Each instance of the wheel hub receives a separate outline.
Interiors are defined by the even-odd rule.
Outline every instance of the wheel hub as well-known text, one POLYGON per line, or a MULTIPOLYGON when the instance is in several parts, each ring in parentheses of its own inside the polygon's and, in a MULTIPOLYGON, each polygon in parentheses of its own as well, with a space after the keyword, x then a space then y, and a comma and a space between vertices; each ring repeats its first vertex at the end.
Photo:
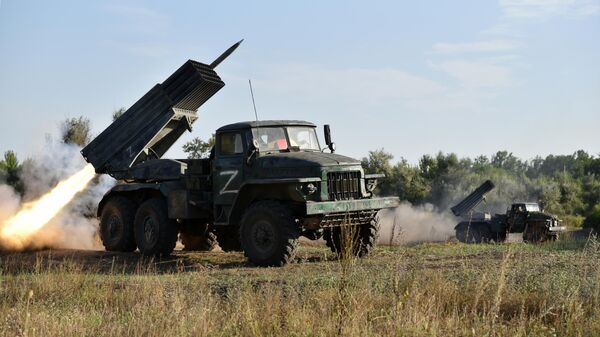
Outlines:
POLYGON ((109 220, 107 224, 107 231, 109 235, 110 238, 114 238, 118 233, 120 231, 121 223, 120 218, 116 215, 114 215, 109 218, 109 220))
POLYGON ((155 239, 156 235, 155 223, 152 217, 146 217, 144 220, 144 237, 146 242, 149 243, 153 243, 155 239))
POLYGON ((257 248, 263 251, 267 251, 271 249, 274 244, 275 240, 275 233, 270 223, 264 222, 258 222, 254 227, 253 235, 255 244, 257 248))

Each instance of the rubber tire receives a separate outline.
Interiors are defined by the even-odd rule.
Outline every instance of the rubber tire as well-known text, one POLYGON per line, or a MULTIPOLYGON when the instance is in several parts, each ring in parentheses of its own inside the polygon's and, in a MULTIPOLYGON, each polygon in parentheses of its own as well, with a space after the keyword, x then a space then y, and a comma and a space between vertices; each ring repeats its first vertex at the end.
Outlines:
POLYGON ((225 252, 242 252, 242 247, 240 239, 239 228, 236 226, 224 226, 216 229, 216 237, 219 247, 225 252))
POLYGON ((292 261, 298 246, 298 239, 301 233, 295 217, 294 217, 287 206, 275 201, 260 201, 253 204, 245 211, 241 221, 240 232, 240 240, 245 254, 250 261, 259 266, 282 266, 292 261), (261 241, 265 241, 270 242, 267 247, 261 245, 261 241), (263 238, 258 237, 262 233, 267 233, 263 238))
POLYGON ((217 243, 217 237, 215 233, 207 228, 203 234, 197 235, 183 231, 179 235, 181 242, 184 247, 183 250, 186 251, 212 251, 216 247, 217 243))
POLYGON ((506 232, 496 233, 494 241, 497 243, 504 243, 506 241, 507 237, 508 234, 506 232))
POLYGON ((457 225, 455 229, 456 233, 456 238, 461 242, 469 244, 475 243, 476 244, 480 243, 489 242, 491 238, 491 232, 488 225, 484 223, 474 222, 470 223, 466 222, 462 222, 457 225))
POLYGON ((136 207, 135 203, 127 197, 121 196, 113 196, 107 201, 102 210, 101 215, 99 232, 102 243, 107 251, 128 252, 134 252, 137 246, 134 235, 134 222, 136 207), (112 216, 114 216, 118 226, 116 235, 111 236, 110 229, 112 216))
POLYGON ((548 230, 541 229, 537 228, 526 228, 526 229, 523 233, 523 242, 528 243, 542 243, 550 239, 550 235, 548 234, 548 230))
POLYGON ((135 240, 140 251, 143 255, 150 256, 169 256, 174 249, 177 241, 177 222, 168 218, 168 212, 166 202, 163 198, 153 198, 143 202, 137 210, 134 223, 135 233, 135 240), (148 225, 153 229, 154 235, 149 238, 145 235, 146 233, 145 229, 147 221, 151 221, 148 225))
MULTIPOLYGON (((360 257, 364 257, 370 254, 374 248, 377 242, 379 230, 378 220, 377 218, 368 223, 355 226, 356 231, 352 240, 352 248, 351 253, 355 256, 360 257)), ((325 229, 323 237, 327 245, 333 253, 340 255, 343 251, 342 246, 342 227, 333 227, 325 229)))

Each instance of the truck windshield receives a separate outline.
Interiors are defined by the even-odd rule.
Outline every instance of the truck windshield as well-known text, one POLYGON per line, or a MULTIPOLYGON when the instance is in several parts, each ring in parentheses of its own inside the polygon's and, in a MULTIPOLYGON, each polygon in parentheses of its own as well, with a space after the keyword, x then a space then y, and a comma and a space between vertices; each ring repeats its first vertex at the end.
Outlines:
POLYGON ((318 140, 316 135, 315 128, 309 127, 288 127, 287 129, 290 142, 290 146, 294 146, 299 148, 301 150, 311 150, 320 151, 318 140))
POLYGON ((251 129, 254 139, 258 140, 259 147, 259 151, 269 152, 270 151, 283 151, 295 149, 297 150, 320 151, 318 140, 316 135, 315 128, 311 127, 295 127, 263 127, 251 129))
POLYGON ((530 212, 539 212, 540 210, 540 208, 538 204, 526 204, 526 210, 530 212))

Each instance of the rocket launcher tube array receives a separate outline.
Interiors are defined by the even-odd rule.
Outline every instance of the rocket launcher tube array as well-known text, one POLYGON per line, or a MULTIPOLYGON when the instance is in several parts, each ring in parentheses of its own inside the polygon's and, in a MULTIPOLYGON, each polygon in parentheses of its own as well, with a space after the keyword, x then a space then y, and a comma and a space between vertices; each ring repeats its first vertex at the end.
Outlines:
POLYGON ((225 85, 213 68, 233 52, 242 41, 239 41, 222 54, 210 65, 191 60, 186 62, 162 83, 156 85, 83 149, 81 152, 85 159, 94 166, 96 173, 107 173, 118 179, 124 178, 128 169, 136 164, 152 158, 159 159, 179 138, 187 130, 191 130, 191 125, 197 118, 196 111, 201 106, 225 85))
POLYGON ((455 216, 461 216, 468 213, 483 201, 485 194, 492 190, 496 186, 489 180, 487 180, 458 204, 451 208, 451 210, 455 216))

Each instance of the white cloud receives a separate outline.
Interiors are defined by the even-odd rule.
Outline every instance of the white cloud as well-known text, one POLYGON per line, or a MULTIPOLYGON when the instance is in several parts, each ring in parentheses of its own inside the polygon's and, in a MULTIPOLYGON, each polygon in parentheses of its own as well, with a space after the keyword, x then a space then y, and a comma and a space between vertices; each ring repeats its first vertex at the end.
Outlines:
POLYGON ((104 6, 104 9, 109 13, 118 18, 117 28, 124 33, 134 33, 163 34, 168 26, 168 17, 165 15, 159 12, 149 8, 141 6, 131 6, 119 3, 115 3, 104 6))
MULTIPOLYGON (((495 98, 503 93, 505 88, 514 84, 510 68, 488 60, 470 61, 459 59, 432 65, 431 68, 438 73, 431 76, 446 74, 449 78, 438 80, 423 74, 413 74, 399 68, 356 68, 334 69, 320 65, 279 65, 260 72, 262 76, 253 78, 254 92, 259 92, 260 96, 271 97, 268 104, 272 107, 280 104, 315 108, 334 107, 351 111, 403 111, 407 113, 422 113, 431 115, 470 111, 475 112, 487 111, 488 107, 485 102, 495 98)), ((231 86, 247 87, 247 79, 228 76, 231 86)))
POLYGON ((462 43, 435 43, 432 48, 434 52, 447 54, 454 53, 489 53, 510 51, 517 47, 515 43, 509 40, 491 40, 487 41, 483 41, 462 43))
POLYGON ((361 100, 400 99, 417 99, 433 96, 442 92, 445 88, 435 81, 422 77, 410 74, 404 71, 392 68, 360 68, 332 69, 317 65, 288 65, 284 66, 277 66, 269 70, 266 78, 256 80, 261 86, 283 94, 291 94, 314 98, 319 97, 325 97, 331 100, 340 98, 348 101, 361 100))
POLYGON ((166 56, 170 53, 171 49, 161 45, 156 44, 152 45, 136 44, 138 45, 132 45, 124 46, 124 48, 128 50, 133 54, 138 55, 144 57, 154 57, 158 58, 166 56))
POLYGON ((600 2, 597 0, 499 0, 499 3, 507 17, 517 19, 546 18, 556 16, 583 17, 596 14, 600 12, 600 2))
POLYGON ((445 62, 435 66, 457 80, 460 86, 468 88, 497 87, 508 86, 514 84, 511 70, 508 66, 504 66, 488 62, 482 61, 453 60, 445 62))
POLYGON ((131 19, 142 20, 155 20, 164 18, 164 16, 156 11, 151 9, 139 6, 135 7, 121 4, 112 4, 105 7, 108 11, 114 14, 131 19))

